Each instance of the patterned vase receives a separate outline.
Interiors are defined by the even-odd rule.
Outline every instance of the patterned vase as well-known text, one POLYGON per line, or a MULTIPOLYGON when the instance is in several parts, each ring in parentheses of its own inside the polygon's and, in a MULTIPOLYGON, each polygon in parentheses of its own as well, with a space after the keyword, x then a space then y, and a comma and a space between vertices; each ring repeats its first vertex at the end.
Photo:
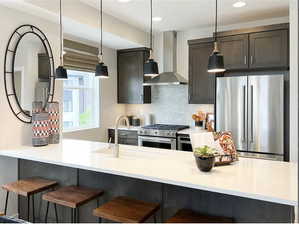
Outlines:
POLYGON ((34 113, 32 116, 32 145, 36 147, 43 146, 45 146, 49 144, 49 114, 45 112, 40 112, 42 113, 34 113))
POLYGON ((50 102, 52 103, 47 103, 46 108, 46 110, 49 114, 49 125, 50 129, 49 138, 49 143, 52 144, 58 144, 60 141, 60 123, 59 118, 60 120, 59 106, 59 102, 50 102))

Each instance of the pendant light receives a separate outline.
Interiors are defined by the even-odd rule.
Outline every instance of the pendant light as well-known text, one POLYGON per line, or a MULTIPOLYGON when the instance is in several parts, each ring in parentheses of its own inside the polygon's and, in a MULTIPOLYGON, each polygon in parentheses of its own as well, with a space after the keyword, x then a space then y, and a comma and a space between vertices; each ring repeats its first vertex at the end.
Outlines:
POLYGON ((103 24, 102 20, 103 20, 102 0, 100 0, 99 4, 100 6, 100 10, 99 8, 100 14, 99 16, 100 20, 99 22, 100 26, 100 42, 98 58, 99 62, 96 66, 96 69, 95 76, 101 78, 109 78, 108 73, 108 67, 104 64, 103 59, 103 46, 102 42, 103 38, 103 27, 102 29, 103 24))
POLYGON ((208 68, 208 72, 211 73, 221 73, 226 71, 226 69, 224 67, 224 58, 222 54, 221 56, 219 49, 218 50, 217 36, 217 32, 218 14, 218 0, 216 0, 216 6, 215 25, 215 32, 214 49, 212 55, 210 55, 209 59, 208 68))
POLYGON ((60 22, 60 65, 57 67, 56 72, 55 78, 61 80, 67 79, 68 78, 67 74, 67 70, 63 67, 63 44, 64 46, 63 40, 63 36, 62 19, 62 0, 60 0, 60 14, 59 18, 60 22))
POLYGON ((153 38, 152 31, 152 23, 153 17, 152 10, 153 12, 152 5, 152 0, 150 0, 150 5, 151 15, 150 21, 151 19, 150 28, 150 54, 149 58, 145 64, 144 65, 144 76, 150 77, 154 77, 158 75, 159 73, 158 65, 157 62, 154 61, 153 56, 153 51, 152 36, 153 38))

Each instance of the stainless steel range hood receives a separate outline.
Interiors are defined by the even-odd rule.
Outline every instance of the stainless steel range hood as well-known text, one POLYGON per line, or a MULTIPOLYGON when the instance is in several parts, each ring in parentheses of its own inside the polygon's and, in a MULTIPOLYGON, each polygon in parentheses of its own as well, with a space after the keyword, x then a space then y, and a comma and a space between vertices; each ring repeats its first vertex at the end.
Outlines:
POLYGON ((165 85, 177 85, 186 84, 188 83, 186 79, 184 77, 177 73, 177 33, 174 31, 168 31, 163 33, 163 50, 164 72, 153 78, 145 81, 143 84, 144 86, 165 85))

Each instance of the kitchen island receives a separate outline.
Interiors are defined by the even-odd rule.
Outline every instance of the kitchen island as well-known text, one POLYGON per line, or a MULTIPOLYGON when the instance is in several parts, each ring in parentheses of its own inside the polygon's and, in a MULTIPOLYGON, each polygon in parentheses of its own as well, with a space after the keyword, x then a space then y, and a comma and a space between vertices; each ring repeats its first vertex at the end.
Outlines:
MULTIPOLYGON (((114 158, 107 143, 72 140, 63 140, 61 144, 37 148, 24 146, 14 149, 0 150, 0 156, 19 158, 19 178, 38 176, 58 180, 61 185, 67 185, 76 184, 99 188, 107 191, 101 202, 107 201, 117 195, 125 195, 148 201, 158 202, 162 204, 159 220, 163 221, 171 216, 179 208, 189 208, 207 214, 232 217, 238 222, 292 222, 294 218, 294 208, 297 204, 297 165, 293 163, 280 162, 257 159, 240 158, 239 162, 229 166, 216 167, 209 173, 200 172, 197 168, 192 153, 134 146, 120 145, 120 158, 114 158)), ((95 203, 86 205, 80 209, 80 222, 96 222, 96 218, 92 217, 91 210, 96 207, 95 203)), ((37 215, 43 215, 43 210, 41 206, 37 215)), ((25 215, 20 206, 20 216, 25 215)), ((64 211, 61 215, 66 215, 68 211, 64 211)), ((20 205, 25 204, 21 198, 20 205)))

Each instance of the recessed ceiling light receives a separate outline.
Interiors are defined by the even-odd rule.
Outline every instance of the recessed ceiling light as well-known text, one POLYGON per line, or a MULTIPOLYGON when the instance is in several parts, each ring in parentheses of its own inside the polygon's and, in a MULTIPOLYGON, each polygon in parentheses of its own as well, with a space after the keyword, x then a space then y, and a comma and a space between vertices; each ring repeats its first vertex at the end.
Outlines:
POLYGON ((131 0, 117 0, 118 2, 123 3, 127 3, 133 1, 131 0))
POLYGON ((240 8, 246 6, 246 2, 240 1, 239 1, 235 3, 234 2, 233 7, 238 8, 240 8))
POLYGON ((159 22, 162 21, 162 17, 154 17, 151 19, 155 22, 159 22))

